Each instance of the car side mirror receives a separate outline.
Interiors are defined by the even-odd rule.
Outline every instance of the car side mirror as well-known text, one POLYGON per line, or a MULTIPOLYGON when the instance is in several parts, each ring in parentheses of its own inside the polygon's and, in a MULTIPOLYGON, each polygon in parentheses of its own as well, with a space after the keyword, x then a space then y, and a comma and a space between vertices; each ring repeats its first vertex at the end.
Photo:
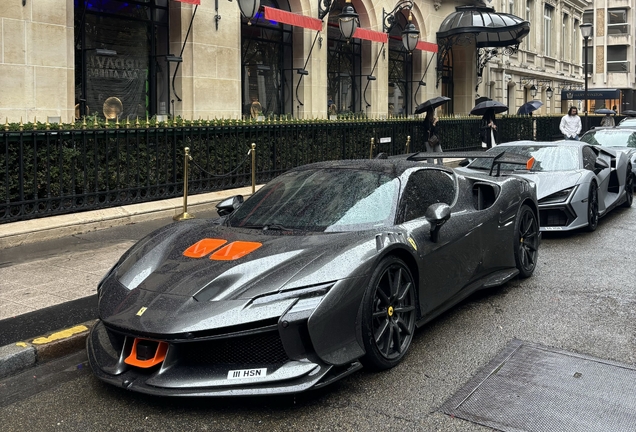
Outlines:
POLYGON ((216 205, 217 212, 220 217, 225 216, 230 214, 236 210, 241 206, 244 201, 243 195, 237 195, 228 198, 222 201, 216 205))
POLYGON ((449 219, 451 215, 450 205, 443 203, 435 203, 428 207, 425 213, 425 219, 429 222, 431 226, 430 230, 431 240, 436 243, 439 238, 439 232, 441 228, 449 219))
POLYGON ((596 158, 594 165, 595 170, 599 170, 597 171, 599 172, 605 169, 609 168, 609 164, 604 160, 600 158, 596 158))

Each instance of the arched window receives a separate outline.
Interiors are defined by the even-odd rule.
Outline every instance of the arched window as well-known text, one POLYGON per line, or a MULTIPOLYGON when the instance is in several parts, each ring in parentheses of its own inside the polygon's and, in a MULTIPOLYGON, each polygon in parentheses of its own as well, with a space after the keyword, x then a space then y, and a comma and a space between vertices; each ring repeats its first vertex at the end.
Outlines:
MULTIPOLYGON (((242 112, 244 117, 254 117, 276 115, 292 114, 294 110, 293 105, 296 79, 292 66, 292 26, 265 19, 261 10, 253 20, 251 25, 247 25, 247 20, 242 17, 241 36, 242 50, 241 54, 242 64, 242 112)), ((260 5, 283 10, 290 11, 289 3, 285 0, 262 0, 260 5)))
POLYGON ((333 6, 329 15, 328 34, 327 94, 328 98, 328 112, 346 113, 350 112, 357 113, 362 111, 361 88, 361 40, 352 38, 348 43, 341 35, 338 24, 338 18, 345 4, 343 0, 337 0, 337 4, 333 6))
POLYGON ((402 12, 397 12, 394 23, 389 34, 389 50, 388 77, 389 85, 388 87, 389 115, 412 114, 413 110, 412 103, 412 86, 413 82, 412 63, 412 55, 408 53, 404 47, 402 40, 402 33, 409 22, 402 12))

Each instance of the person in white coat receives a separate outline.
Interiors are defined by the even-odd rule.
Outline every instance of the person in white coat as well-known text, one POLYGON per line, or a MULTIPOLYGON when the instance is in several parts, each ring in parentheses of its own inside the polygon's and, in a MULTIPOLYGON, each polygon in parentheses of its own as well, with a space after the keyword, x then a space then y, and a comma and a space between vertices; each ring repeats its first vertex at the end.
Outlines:
POLYGON ((576 107, 572 106, 569 110, 567 114, 561 119, 560 126, 560 130, 564 136, 564 139, 568 140, 579 140, 579 135, 582 129, 581 119, 578 115, 578 111, 576 107))

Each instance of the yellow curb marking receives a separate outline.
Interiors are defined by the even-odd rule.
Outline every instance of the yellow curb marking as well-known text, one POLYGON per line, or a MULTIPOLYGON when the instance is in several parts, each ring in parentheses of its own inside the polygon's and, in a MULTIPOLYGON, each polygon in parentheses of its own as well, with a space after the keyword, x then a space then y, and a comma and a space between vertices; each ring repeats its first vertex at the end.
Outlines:
POLYGON ((24 342, 19 342, 15 344, 16 346, 21 347, 28 347, 28 345, 24 342))
POLYGON ((54 333, 47 337, 40 337, 33 340, 32 343, 38 345, 47 343, 66 338, 71 336, 88 330, 86 326, 80 325, 71 328, 54 333))

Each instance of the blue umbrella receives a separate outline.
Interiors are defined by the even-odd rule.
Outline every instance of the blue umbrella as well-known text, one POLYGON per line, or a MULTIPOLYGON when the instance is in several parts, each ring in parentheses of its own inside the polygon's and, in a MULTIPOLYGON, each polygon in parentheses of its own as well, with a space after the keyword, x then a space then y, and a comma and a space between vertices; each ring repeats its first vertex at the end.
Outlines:
POLYGON ((538 100, 533 100, 528 102, 527 102, 521 106, 518 110, 517 114, 520 115, 527 115, 536 110, 540 108, 543 104, 544 103, 538 100))

